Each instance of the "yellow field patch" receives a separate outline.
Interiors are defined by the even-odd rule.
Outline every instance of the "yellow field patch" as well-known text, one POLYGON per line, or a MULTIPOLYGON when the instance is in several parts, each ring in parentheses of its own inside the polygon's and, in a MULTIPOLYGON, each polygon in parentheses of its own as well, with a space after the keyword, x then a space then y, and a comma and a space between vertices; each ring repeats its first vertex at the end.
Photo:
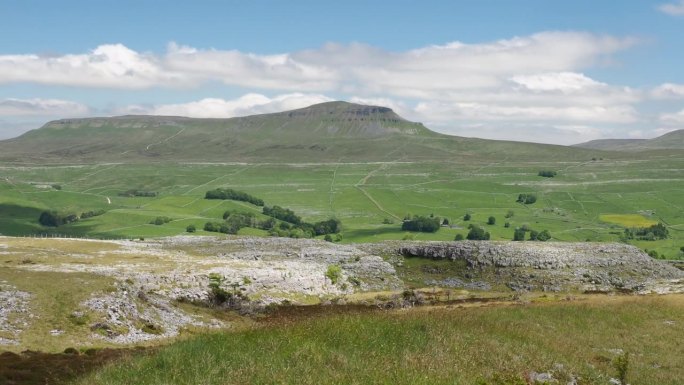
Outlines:
POLYGON ((638 214, 602 214, 598 217, 601 221, 621 225, 625 227, 631 228, 636 227, 648 227, 657 224, 657 221, 655 221, 638 214))

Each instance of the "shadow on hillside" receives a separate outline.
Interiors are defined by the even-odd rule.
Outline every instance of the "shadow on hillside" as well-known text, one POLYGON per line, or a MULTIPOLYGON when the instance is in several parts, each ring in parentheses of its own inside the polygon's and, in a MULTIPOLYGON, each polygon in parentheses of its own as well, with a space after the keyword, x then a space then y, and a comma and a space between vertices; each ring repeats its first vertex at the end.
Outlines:
POLYGON ((19 354, 8 352, 0 353, 0 384, 31 385, 64 384, 80 376, 97 369, 113 361, 145 353, 145 348, 125 349, 90 349, 82 353, 74 349, 69 349, 64 353, 49 353, 26 351, 19 354))
POLYGON ((11 236, 43 236, 52 237, 56 236, 77 237, 85 237, 91 235, 93 226, 84 226, 82 223, 77 227, 66 225, 58 227, 48 227, 40 225, 38 221, 41 214, 44 210, 39 208, 6 203, 0 204, 0 235, 11 236))

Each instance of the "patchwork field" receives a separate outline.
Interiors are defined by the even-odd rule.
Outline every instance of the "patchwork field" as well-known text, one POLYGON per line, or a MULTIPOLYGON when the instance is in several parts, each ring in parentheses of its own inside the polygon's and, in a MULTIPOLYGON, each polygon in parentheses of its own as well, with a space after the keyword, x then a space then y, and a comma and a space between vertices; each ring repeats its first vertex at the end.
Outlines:
MULTIPOLYGON (((0 234, 36 236, 58 234, 77 237, 116 238, 156 237, 181 234, 192 223, 201 231, 205 222, 220 219, 225 210, 234 209, 259 213, 261 208, 243 202, 204 200, 205 191, 219 187, 231 187, 264 199, 267 205, 278 205, 292 209, 309 222, 337 217, 343 224, 342 242, 360 242, 390 239, 453 240, 457 233, 465 235, 469 223, 484 226, 494 240, 512 240, 514 228, 524 225, 539 231, 547 229, 556 241, 619 241, 625 228, 661 222, 668 227, 669 239, 654 241, 629 241, 643 249, 655 250, 661 258, 680 259, 684 237, 684 157, 664 156, 633 160, 591 160, 571 162, 540 161, 536 162, 483 162, 462 160, 422 162, 318 163, 296 164, 252 163, 120 164, 29 166, 4 165, 0 170, 0 234), (449 219, 450 225, 434 233, 408 233, 400 230, 405 215, 432 215, 449 219), (44 209, 76 214, 93 210, 105 210, 104 214, 55 228, 42 227, 37 220, 44 209), (118 194, 131 189, 157 192, 157 197, 123 197, 118 194), (520 193, 535 193, 538 201, 528 206, 515 202, 520 193), (170 216, 171 222, 161 225, 149 224, 158 216, 170 216), (539 170, 558 171, 554 179, 537 176, 539 170), (497 218, 494 225, 486 225, 489 215, 497 218), (462 219, 467 212, 473 217, 468 223, 462 219)), ((242 229, 248 235, 265 235, 260 229, 242 229)))

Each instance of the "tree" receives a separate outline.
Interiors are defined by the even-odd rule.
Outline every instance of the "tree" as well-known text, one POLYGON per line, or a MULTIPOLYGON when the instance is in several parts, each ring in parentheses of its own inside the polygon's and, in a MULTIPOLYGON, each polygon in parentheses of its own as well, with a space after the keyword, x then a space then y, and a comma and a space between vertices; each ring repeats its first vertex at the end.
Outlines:
POLYGON ((526 204, 531 204, 535 203, 537 199, 536 195, 529 193, 522 193, 524 194, 519 194, 518 198, 515 202, 526 204))
POLYGON ((333 239, 331 235, 330 234, 326 234, 324 238, 325 241, 329 242, 333 242, 333 239))
POLYGON ((538 176, 540 176, 550 178, 554 177, 558 174, 557 173, 556 171, 544 170, 542 170, 538 172, 538 176))
POLYGON ((496 221, 496 218, 494 216, 490 216, 488 219, 488 220, 487 224, 490 225, 495 225, 496 221))
POLYGON ((532 241, 536 241, 539 233, 538 232, 534 230, 530 230, 529 240, 532 241))
POLYGON ((542 230, 537 236, 537 240, 543 242, 548 240, 551 239, 551 235, 549 231, 547 230, 542 230))
POLYGON ((341 222, 336 219, 329 219, 329 220, 318 222, 313 225, 313 228, 316 235, 332 234, 339 233, 341 229, 341 222))
POLYGON ((506 228, 510 228, 510 222, 505 222, 504 227, 506 228))
POLYGON ((478 226, 472 225, 471 224, 470 229, 470 230, 466 237, 469 240, 489 240, 490 238, 490 234, 483 229, 478 226))
POLYGON ((467 213, 466 213, 463 218, 464 221, 468 221, 471 220, 471 214, 467 213))
POLYGON ((514 215, 514 211, 512 210, 508 210, 506 214, 505 213, 505 218, 512 218, 514 215))
POLYGON ((193 224, 186 226, 186 232, 191 233, 197 232, 196 231, 196 226, 193 224))
POLYGON ((444 218, 442 222, 442 226, 449 226, 449 224, 450 224, 448 219, 446 218, 444 218))
POLYGON ((458 233, 458 235, 457 233, 454 240, 457 241, 461 241, 465 238, 464 237, 462 234, 458 233))
POLYGON ((513 241, 524 241, 525 235, 525 230, 521 228, 517 228, 514 230, 514 234, 513 241))

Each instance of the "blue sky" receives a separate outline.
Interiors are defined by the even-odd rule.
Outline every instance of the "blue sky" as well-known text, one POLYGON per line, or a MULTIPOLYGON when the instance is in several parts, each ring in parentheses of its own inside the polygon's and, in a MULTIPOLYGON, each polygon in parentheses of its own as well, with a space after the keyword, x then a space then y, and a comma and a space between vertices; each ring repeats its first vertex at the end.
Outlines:
POLYGON ((133 113, 182 115, 202 117, 229 117, 301 107, 312 103, 338 99, 390 106, 409 119, 421 121, 436 130, 457 135, 568 144, 603 137, 652 137, 684 126, 684 1, 343 1, 92 1, 1 1, 0 13, 0 137, 11 137, 55 118, 133 113))

